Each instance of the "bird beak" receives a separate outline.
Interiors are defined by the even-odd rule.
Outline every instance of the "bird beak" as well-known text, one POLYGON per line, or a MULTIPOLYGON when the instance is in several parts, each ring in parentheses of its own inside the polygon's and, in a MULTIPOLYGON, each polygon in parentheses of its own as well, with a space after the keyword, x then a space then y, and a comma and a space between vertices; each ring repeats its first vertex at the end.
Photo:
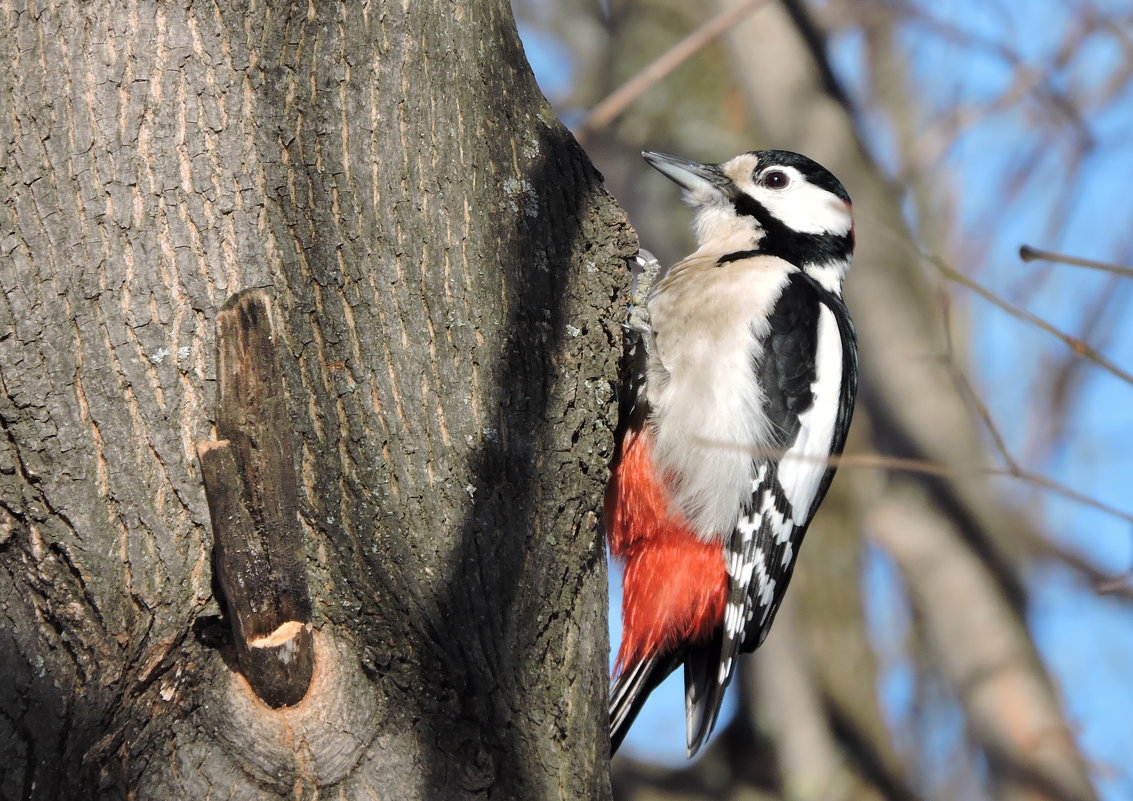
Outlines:
POLYGON ((661 153, 644 151, 641 156, 652 166, 683 188, 691 198, 703 192, 719 195, 731 182, 721 171, 717 165, 705 164, 661 153))

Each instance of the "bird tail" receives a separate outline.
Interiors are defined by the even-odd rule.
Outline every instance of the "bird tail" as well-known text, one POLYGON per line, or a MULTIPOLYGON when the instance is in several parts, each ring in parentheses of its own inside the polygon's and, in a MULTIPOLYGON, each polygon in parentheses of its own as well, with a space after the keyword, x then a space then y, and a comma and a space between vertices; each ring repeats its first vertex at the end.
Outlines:
POLYGON ((617 676, 611 685, 609 698, 611 755, 616 752, 629 729, 647 698, 662 681, 680 665, 681 659, 675 654, 662 655, 655 654, 628 667, 617 676))
POLYGON ((720 646, 718 637, 708 643, 667 654, 656 654, 632 665, 617 676, 611 686, 609 699, 611 756, 616 752, 649 695, 678 667, 684 664, 687 752, 689 758, 693 757, 705 743, 715 727, 727 682, 719 682, 720 646))
POLYGON ((690 648, 686 651, 684 665, 687 757, 692 758, 705 743, 715 727, 728 680, 721 681, 719 673, 721 662, 720 636, 716 635, 714 640, 704 645, 690 648))

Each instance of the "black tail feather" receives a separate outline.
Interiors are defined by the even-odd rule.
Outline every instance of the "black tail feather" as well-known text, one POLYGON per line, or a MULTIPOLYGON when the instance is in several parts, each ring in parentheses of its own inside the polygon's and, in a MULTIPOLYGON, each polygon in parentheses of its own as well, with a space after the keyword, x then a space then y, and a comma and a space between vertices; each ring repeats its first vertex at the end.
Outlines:
POLYGON ((687 757, 692 758, 708 739, 716 723, 727 682, 722 683, 718 681, 721 659, 721 638, 719 633, 712 642, 686 650, 684 661, 687 757))
POLYGON ((611 755, 615 753, 646 700, 653 690, 681 664, 683 658, 675 654, 655 655, 622 672, 612 683, 609 695, 611 755))

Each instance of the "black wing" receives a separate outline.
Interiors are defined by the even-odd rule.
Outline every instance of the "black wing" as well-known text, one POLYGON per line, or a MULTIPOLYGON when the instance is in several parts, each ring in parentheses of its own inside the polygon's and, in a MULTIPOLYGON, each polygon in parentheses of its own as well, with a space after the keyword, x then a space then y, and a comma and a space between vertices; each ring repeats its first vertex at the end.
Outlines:
POLYGON ((765 409, 783 454, 756 454, 751 498, 725 548, 725 565, 730 579, 721 638, 705 647, 712 658, 686 661, 686 705, 689 756, 695 754, 712 731, 739 652, 755 650, 767 635, 794 567, 797 552, 810 521, 826 493, 836 469, 826 459, 843 451, 856 395, 858 363, 855 332, 843 300, 802 271, 791 273, 770 317, 770 328, 754 367, 766 399, 765 409))

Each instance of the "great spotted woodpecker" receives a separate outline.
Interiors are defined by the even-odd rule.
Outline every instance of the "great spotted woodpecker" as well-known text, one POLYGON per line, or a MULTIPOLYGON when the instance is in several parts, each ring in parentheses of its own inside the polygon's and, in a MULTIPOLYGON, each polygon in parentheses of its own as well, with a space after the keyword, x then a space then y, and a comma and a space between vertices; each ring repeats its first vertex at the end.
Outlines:
POLYGON ((822 166, 796 153, 772 150, 745 153, 716 166, 649 152, 642 157, 683 188, 684 199, 695 208, 696 252, 659 274, 626 327, 631 374, 623 390, 617 450, 605 501, 604 518, 611 553, 624 562, 623 633, 610 695, 611 747, 616 750, 650 692, 677 667, 684 665, 687 748, 692 757, 711 734, 739 652, 753 651, 766 637, 793 570, 801 540, 834 475, 830 458, 842 452, 858 386, 856 336, 840 290, 855 245, 851 201, 841 183, 822 166))

